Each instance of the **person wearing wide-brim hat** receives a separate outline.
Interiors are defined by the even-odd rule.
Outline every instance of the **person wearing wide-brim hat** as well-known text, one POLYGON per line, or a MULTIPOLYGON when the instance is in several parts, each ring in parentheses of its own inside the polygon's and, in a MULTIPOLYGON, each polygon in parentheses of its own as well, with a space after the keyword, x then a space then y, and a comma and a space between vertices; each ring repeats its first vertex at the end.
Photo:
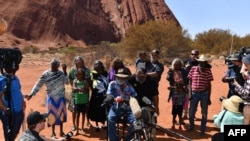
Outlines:
POLYGON ((118 139, 117 133, 116 130, 116 124, 119 118, 125 114, 126 114, 125 118, 126 117, 125 121, 130 124, 130 127, 128 131, 128 140, 132 139, 132 135, 133 123, 135 120, 135 115, 132 113, 131 108, 129 104, 127 104, 131 97, 135 97, 138 95, 137 94, 133 87, 128 81, 131 75, 130 70, 127 68, 121 68, 117 70, 119 71, 115 74, 115 80, 111 81, 108 86, 107 92, 107 97, 112 97, 114 98, 114 102, 112 102, 112 106, 110 108, 108 115, 108 137, 110 141, 117 141, 118 139))
POLYGON ((240 97, 236 95, 234 95, 229 98, 222 101, 223 109, 218 115, 214 115, 213 118, 215 126, 219 127, 220 128, 220 132, 224 132, 224 125, 242 125, 243 123, 243 119, 244 119, 243 115, 239 110, 239 106, 242 101, 243 103, 243 99, 240 97))
POLYGON ((125 81, 129 79, 131 75, 131 73, 129 69, 125 67, 124 68, 120 68, 116 74, 115 73, 116 81, 118 81, 118 84, 121 84, 123 84, 119 82, 121 82, 121 80, 125 81))
POLYGON ((194 119, 196 112, 199 101, 200 102, 202 103, 200 105, 202 110, 201 111, 202 117, 200 129, 200 135, 204 135, 206 130, 207 117, 208 111, 208 107, 211 103, 210 97, 211 95, 211 81, 213 81, 214 80, 211 68, 207 67, 208 62, 210 59, 205 55, 199 55, 201 56, 197 59, 198 63, 198 66, 193 66, 190 70, 187 77, 189 80, 189 89, 190 103, 189 116, 189 120, 190 124, 188 129, 186 130, 190 131, 194 130, 195 126, 194 123, 194 119))

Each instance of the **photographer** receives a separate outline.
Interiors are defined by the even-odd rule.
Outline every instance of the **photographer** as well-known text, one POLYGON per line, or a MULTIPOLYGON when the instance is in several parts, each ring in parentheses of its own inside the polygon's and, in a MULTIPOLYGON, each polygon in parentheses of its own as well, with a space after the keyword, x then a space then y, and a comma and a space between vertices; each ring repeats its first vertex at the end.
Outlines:
POLYGON ((38 134, 45 128, 46 119, 48 116, 48 114, 41 114, 37 111, 34 111, 29 114, 27 118, 28 130, 24 131, 21 136, 18 140, 19 141, 63 141, 67 139, 64 137, 57 139, 51 139, 44 136, 38 134))
POLYGON ((14 141, 19 132, 21 126, 23 121, 24 116, 23 107, 24 100, 23 97, 21 90, 21 85, 19 79, 15 74, 18 68, 18 64, 16 64, 13 59, 13 61, 3 63, 4 65, 3 67, 5 71, 0 77, 0 118, 2 122, 3 126, 4 134, 5 141, 14 141))
POLYGON ((222 78, 222 82, 227 83, 228 83, 229 87, 229 89, 228 93, 227 98, 229 98, 233 95, 237 95, 237 91, 236 93, 235 90, 234 80, 238 82, 238 85, 239 83, 242 87, 244 85, 244 81, 245 81, 241 73, 240 74, 240 70, 242 66, 242 64, 243 64, 241 60, 242 58, 240 54, 239 53, 235 53, 235 54, 230 55, 227 59, 228 68, 226 72, 222 78))
POLYGON ((221 141, 221 137, 223 137, 224 129, 224 125, 242 125, 243 123, 243 119, 244 119, 243 115, 239 110, 239 106, 242 101, 244 101, 238 96, 234 95, 227 99, 222 97, 222 99, 220 99, 222 102, 223 109, 218 115, 214 115, 213 118, 215 126, 219 127, 220 129, 220 133, 218 133, 212 137, 212 141, 219 140, 220 137, 220 141, 221 141))
MULTIPOLYGON (((250 77, 247 77, 246 81, 245 82, 244 86, 242 86, 236 82, 235 83, 235 91, 241 96, 244 101, 243 113, 244 117, 244 123, 245 125, 249 125, 250 123, 250 77)), ((245 65, 247 69, 247 75, 249 75, 250 67, 250 54, 249 54, 244 57, 243 57, 242 61, 245 65)))

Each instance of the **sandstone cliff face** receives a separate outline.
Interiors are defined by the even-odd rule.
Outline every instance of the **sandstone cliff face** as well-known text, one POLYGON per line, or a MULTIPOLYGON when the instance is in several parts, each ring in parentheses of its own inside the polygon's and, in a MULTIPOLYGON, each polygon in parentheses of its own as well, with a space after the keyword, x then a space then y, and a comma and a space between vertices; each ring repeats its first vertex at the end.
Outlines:
POLYGON ((69 45, 80 46, 84 46, 87 44, 97 44, 103 41, 118 42, 126 34, 126 30, 132 25, 137 23, 141 24, 150 20, 157 20, 162 19, 167 21, 172 20, 179 24, 177 20, 171 11, 165 3, 164 0, 56 0, 9 0, 0 0, 0 16, 4 18, 8 23, 8 28, 6 33, 0 37, 0 45, 21 46, 25 44, 28 45, 61 47, 69 45))

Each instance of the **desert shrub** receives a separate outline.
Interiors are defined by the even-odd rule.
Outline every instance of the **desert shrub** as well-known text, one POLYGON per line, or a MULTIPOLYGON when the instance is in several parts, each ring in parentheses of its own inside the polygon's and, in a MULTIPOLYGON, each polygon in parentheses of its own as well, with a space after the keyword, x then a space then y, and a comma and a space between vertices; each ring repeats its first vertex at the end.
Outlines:
POLYGON ((38 47, 32 46, 28 46, 24 47, 22 50, 21 49, 22 53, 26 54, 24 53, 38 53, 40 49, 38 47))

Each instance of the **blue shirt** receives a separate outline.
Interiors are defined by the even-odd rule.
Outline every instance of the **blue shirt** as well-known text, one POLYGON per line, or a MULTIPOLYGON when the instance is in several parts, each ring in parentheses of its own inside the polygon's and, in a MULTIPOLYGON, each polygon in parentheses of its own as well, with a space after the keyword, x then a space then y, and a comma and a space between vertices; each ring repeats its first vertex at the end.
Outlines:
MULTIPOLYGON (((9 107, 7 98, 4 94, 2 97, 4 103, 6 107, 7 107, 11 108, 11 111, 15 112, 19 112, 23 110, 23 96, 21 90, 21 85, 19 80, 17 76, 11 76, 11 86, 10 90, 11 98, 11 107, 9 107)), ((4 93, 5 89, 7 85, 7 78, 5 76, 1 75, 0 78, 0 92, 4 93)))
POLYGON ((114 96, 114 98, 118 97, 119 96, 123 98, 124 100, 129 101, 131 95, 133 97, 137 96, 137 94, 133 87, 130 83, 126 82, 122 87, 123 87, 123 90, 121 90, 121 87, 115 80, 110 82, 107 90, 107 94, 110 94, 114 96))

